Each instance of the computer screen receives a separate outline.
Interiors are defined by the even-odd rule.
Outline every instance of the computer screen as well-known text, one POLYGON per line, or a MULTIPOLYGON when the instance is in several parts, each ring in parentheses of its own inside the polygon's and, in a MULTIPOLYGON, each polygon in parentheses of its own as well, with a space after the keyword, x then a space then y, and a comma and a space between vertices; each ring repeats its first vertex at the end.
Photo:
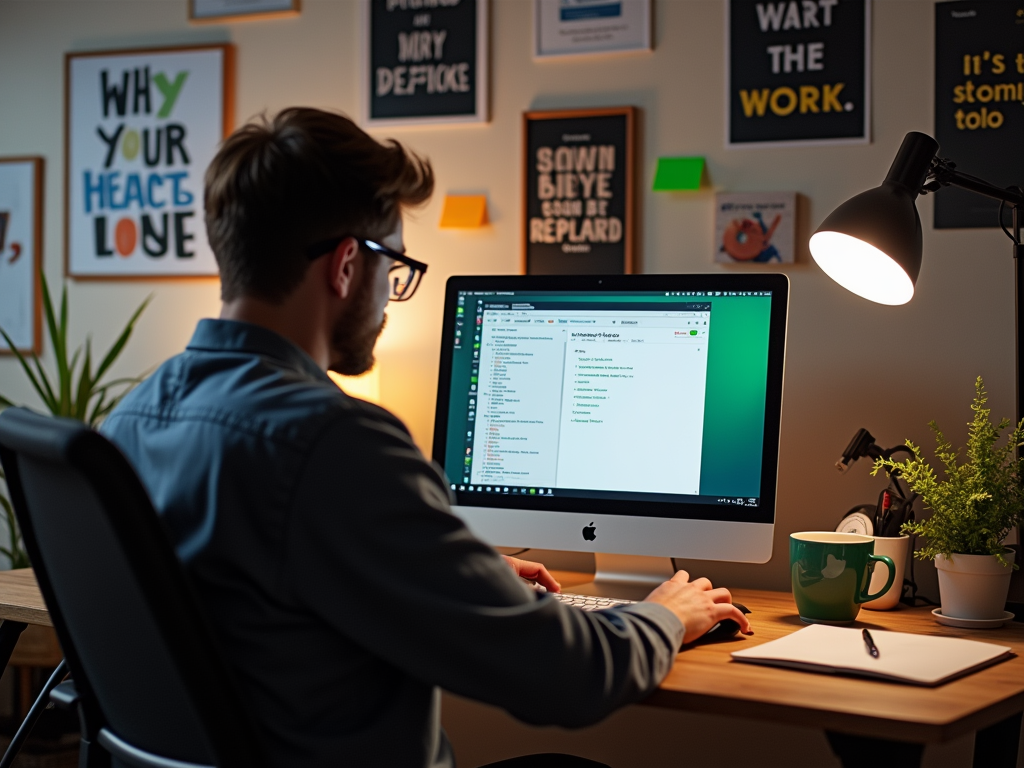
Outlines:
POLYGON ((788 283, 784 275, 700 275, 464 277, 451 278, 447 287, 433 457, 443 466, 457 501, 455 511, 494 544, 660 555, 762 561, 770 556, 774 515, 788 283), (701 546, 700 538, 718 538, 715 546, 701 546))

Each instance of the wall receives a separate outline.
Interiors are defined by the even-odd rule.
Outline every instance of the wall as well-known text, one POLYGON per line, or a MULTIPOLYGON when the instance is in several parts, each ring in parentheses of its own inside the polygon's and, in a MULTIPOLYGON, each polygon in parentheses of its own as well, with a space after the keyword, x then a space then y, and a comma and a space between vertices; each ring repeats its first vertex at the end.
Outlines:
MULTIPOLYGON (((430 445, 444 279, 453 274, 517 272, 520 254, 520 115, 530 108, 636 105, 642 109, 640 140, 640 249, 645 272, 706 272, 724 268, 711 263, 713 190, 797 190, 804 196, 802 236, 848 196, 880 183, 905 132, 932 130, 933 3, 929 0, 876 0, 873 15, 873 143, 863 146, 726 151, 723 147, 724 14, 721 0, 655 0, 655 53, 633 57, 536 62, 530 58, 531 14, 526 0, 494 0, 492 7, 492 121, 484 127, 397 129, 386 132, 433 159, 440 194, 406 223, 408 253, 430 263, 430 272, 414 302, 393 306, 379 349, 381 399, 408 423, 421 447, 430 445), (649 191, 658 155, 704 155, 712 187, 692 194, 655 194, 649 191), (449 192, 487 193, 492 224, 481 231, 438 230, 442 195, 449 192)), ((846 508, 874 499, 879 489, 863 461, 843 477, 832 466, 858 426, 866 427, 886 446, 908 438, 931 445, 926 423, 937 418, 957 443, 965 439, 973 379, 984 375, 996 415, 1013 415, 1013 267, 1007 241, 998 230, 932 231, 930 197, 920 202, 926 257, 915 300, 901 308, 885 308, 860 300, 832 283, 801 253, 799 263, 784 268, 793 280, 774 557, 766 566, 688 563, 688 568, 727 586, 788 589, 787 535, 790 531, 831 527, 846 508)), ((0 0, 0 154, 40 154, 46 157, 45 272, 53 285, 62 279, 63 52, 229 40, 238 46, 236 115, 241 119, 298 103, 358 113, 359 7, 351 0, 304 0, 300 18, 208 26, 189 26, 185 0, 0 0)), ((149 283, 69 283, 74 341, 90 334, 104 347, 146 294, 155 296, 115 374, 131 374, 154 365, 183 348, 197 319, 219 311, 215 281, 149 283)), ((35 402, 14 360, 0 358, 0 391, 17 401, 35 402)), ((728 727, 718 718, 679 727, 679 738, 728 727)), ((455 705, 469 723, 492 727, 491 712, 455 705)), ((967 760, 961 747, 935 751, 930 760, 967 760)), ((821 738, 807 736, 807 749, 828 761, 821 738)), ((525 744, 519 731, 498 723, 513 744, 525 744)), ((476 725, 459 731, 468 746, 476 725)), ((629 716, 623 721, 603 734, 621 733, 629 716)))

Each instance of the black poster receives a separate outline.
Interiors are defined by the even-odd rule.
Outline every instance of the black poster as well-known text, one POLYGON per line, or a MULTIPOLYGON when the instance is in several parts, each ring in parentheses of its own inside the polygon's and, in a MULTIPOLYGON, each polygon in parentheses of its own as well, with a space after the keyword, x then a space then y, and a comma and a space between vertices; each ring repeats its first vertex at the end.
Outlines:
POLYGON ((869 0, 792 0, 768 2, 753 0, 729 0, 727 69, 728 73, 727 145, 736 146, 769 143, 814 142, 866 142, 869 138, 869 85, 868 64, 869 0))
POLYGON ((368 117, 371 122, 398 121, 405 123, 483 121, 487 119, 486 24, 487 0, 370 0, 367 24, 367 68, 368 117))
POLYGON ((628 108, 566 112, 534 112, 525 114, 525 272, 529 274, 621 274, 632 272, 633 130, 635 108, 628 108))
MULTIPOLYGON (((944 2, 936 4, 935 119, 935 137, 940 146, 939 156, 954 161, 958 170, 1002 187, 1024 184, 1024 4, 1018 0, 973 0, 968 2, 944 2)), ((935 194, 934 228, 973 228, 998 226, 998 202, 965 190, 948 186, 935 194)))

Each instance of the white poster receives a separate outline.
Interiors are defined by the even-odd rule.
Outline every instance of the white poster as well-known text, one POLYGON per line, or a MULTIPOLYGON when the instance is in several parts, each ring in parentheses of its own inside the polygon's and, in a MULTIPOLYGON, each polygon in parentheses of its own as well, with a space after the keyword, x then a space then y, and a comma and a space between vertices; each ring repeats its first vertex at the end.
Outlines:
POLYGON ((651 50, 651 0, 534 0, 534 57, 541 58, 588 54, 616 53, 651 50))
MULTIPOLYGON (((37 273, 40 266, 38 234, 40 230, 40 218, 38 186, 41 182, 42 158, 19 158, 15 159, 0 159, 0 326, 21 352, 38 350, 38 308, 36 290, 37 273)), ((7 345, 0 336, 0 353, 9 353, 7 345)))
POLYGON ((67 273, 74 277, 139 277, 217 275, 217 267, 206 237, 203 204, 203 174, 230 126, 226 125, 230 45, 99 54, 69 54, 67 64, 67 153, 66 164, 67 214, 67 273))
POLYGON ((229 21, 239 19, 260 19, 298 15, 300 8, 300 0, 189 0, 190 19, 194 21, 229 21))

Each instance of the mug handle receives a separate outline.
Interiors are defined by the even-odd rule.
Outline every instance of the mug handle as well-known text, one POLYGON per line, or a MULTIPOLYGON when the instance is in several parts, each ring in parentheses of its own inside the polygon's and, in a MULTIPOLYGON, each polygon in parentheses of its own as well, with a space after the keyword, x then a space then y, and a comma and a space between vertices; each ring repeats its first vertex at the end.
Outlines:
MULTIPOLYGON (((888 578, 885 585, 877 594, 869 595, 862 594, 858 596, 857 603, 869 602, 883 596, 892 586, 895 579, 896 570, 893 560, 887 556, 882 556, 871 554, 868 555, 869 560, 882 562, 887 566, 889 571, 888 578)), ((866 592, 870 587, 870 579, 868 579, 863 592, 866 592)))

